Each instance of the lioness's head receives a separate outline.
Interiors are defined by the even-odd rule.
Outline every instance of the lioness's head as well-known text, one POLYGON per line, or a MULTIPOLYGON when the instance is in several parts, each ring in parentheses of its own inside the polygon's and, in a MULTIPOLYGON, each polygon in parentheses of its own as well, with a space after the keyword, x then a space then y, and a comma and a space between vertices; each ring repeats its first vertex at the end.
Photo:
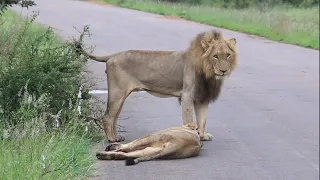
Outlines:
POLYGON ((236 39, 232 38, 227 40, 225 40, 220 32, 214 30, 212 31, 206 32, 199 34, 196 38, 191 44, 189 50, 192 54, 192 61, 195 67, 198 72, 203 73, 208 78, 214 77, 219 78, 223 78, 231 74, 237 64, 236 39))
POLYGON ((198 130, 198 127, 196 123, 192 122, 190 123, 188 123, 182 126, 182 127, 193 130, 198 130))

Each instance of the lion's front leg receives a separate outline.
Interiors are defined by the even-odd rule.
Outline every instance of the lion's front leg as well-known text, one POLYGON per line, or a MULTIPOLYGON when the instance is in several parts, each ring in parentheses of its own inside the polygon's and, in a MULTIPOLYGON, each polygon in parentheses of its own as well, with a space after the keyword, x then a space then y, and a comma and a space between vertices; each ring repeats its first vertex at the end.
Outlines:
POLYGON ((183 93, 181 98, 181 102, 182 112, 183 125, 187 125, 185 124, 189 123, 193 122, 193 112, 194 108, 193 99, 190 93, 183 93))
POLYGON ((209 103, 207 102, 203 103, 195 103, 195 111, 196 119, 198 127, 199 134, 202 141, 211 141, 213 138, 214 137, 210 134, 205 132, 205 128, 207 116, 208 107, 209 103))

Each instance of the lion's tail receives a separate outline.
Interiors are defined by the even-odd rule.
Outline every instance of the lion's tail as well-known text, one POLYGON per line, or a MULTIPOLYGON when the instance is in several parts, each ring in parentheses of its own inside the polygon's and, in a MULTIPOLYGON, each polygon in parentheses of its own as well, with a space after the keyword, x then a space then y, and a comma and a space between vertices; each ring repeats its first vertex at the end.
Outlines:
POLYGON ((75 45, 76 51, 79 55, 83 54, 83 55, 88 57, 93 60, 95 60, 99 62, 107 62, 112 56, 113 55, 107 56, 95 56, 86 52, 82 47, 80 43, 79 42, 75 42, 75 45))

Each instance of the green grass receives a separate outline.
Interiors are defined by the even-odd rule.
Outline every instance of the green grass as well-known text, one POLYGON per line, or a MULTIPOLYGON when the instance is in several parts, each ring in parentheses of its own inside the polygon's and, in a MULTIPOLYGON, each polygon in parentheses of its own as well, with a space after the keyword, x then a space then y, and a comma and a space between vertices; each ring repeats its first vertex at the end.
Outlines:
MULTIPOLYGON (((45 179, 84 179, 92 174, 94 159, 90 149, 93 138, 97 138, 97 132, 93 123, 79 116, 77 109, 79 102, 77 95, 80 86, 84 81, 82 73, 85 61, 75 53, 71 44, 67 42, 62 42, 60 38, 54 34, 51 29, 35 24, 32 19, 24 20, 14 12, 6 11, 4 15, 0 17, 0 138, 0 179, 6 180, 45 179), (57 124, 56 116, 60 117, 57 124)), ((86 107, 88 102, 83 100, 83 115, 90 111, 86 107)))
POLYGON ((193 5, 177 3, 173 3, 157 2, 149 0, 138 0, 134 1, 130 0, 101 0, 109 3, 119 5, 119 6, 148 12, 157 13, 163 15, 171 15, 206 24, 233 30, 261 36, 274 40, 315 49, 319 49, 319 9, 318 7, 303 9, 281 6, 275 7, 264 12, 260 12, 258 8, 251 7, 251 8, 241 10, 235 9, 226 9, 222 8, 197 5, 193 5))
POLYGON ((70 179, 81 178, 83 179, 87 176, 91 175, 91 166, 93 162, 93 156, 89 153, 90 142, 88 138, 66 133, 51 133, 35 138, 27 137, 17 140, 4 140, 0 141, 0 176, 2 180, 19 180, 34 179, 32 180, 41 179, 70 179))

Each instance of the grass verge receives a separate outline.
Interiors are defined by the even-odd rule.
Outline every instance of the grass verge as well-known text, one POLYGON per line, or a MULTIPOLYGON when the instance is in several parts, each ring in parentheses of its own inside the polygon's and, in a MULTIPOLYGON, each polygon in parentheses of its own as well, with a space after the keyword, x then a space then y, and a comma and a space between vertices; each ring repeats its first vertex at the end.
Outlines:
POLYGON ((241 10, 237 9, 228 9, 216 7, 212 7, 201 5, 192 5, 180 3, 174 3, 158 2, 150 0, 99 0, 122 7, 145 11, 148 12, 157 13, 163 15, 171 15, 198 22, 228 29, 247 33, 265 37, 273 40, 315 49, 319 49, 319 7, 309 8, 297 8, 281 6, 275 7, 265 12, 261 12, 258 8, 250 8, 241 10))
MULTIPOLYGON (((71 43, 61 41, 54 33, 51 28, 46 28, 33 23, 36 15, 26 20, 19 17, 15 12, 6 11, 0 18, 0 135, 0 179, 6 180, 17 179, 84 179, 92 174, 94 158, 91 153, 90 147, 97 135, 95 124, 79 115, 78 108, 80 101, 78 97, 79 87, 85 82, 83 72, 85 60, 76 54, 71 43)), ((84 117, 88 111, 86 101, 82 101, 82 113, 84 117)))
POLYGON ((39 179, 76 179, 74 178, 84 179, 91 174, 91 166, 93 162, 93 158, 89 152, 90 141, 88 138, 76 135, 72 133, 69 134, 65 133, 51 133, 36 137, 27 137, 17 140, 4 140, 0 141, 0 175, 2 180, 39 179))

